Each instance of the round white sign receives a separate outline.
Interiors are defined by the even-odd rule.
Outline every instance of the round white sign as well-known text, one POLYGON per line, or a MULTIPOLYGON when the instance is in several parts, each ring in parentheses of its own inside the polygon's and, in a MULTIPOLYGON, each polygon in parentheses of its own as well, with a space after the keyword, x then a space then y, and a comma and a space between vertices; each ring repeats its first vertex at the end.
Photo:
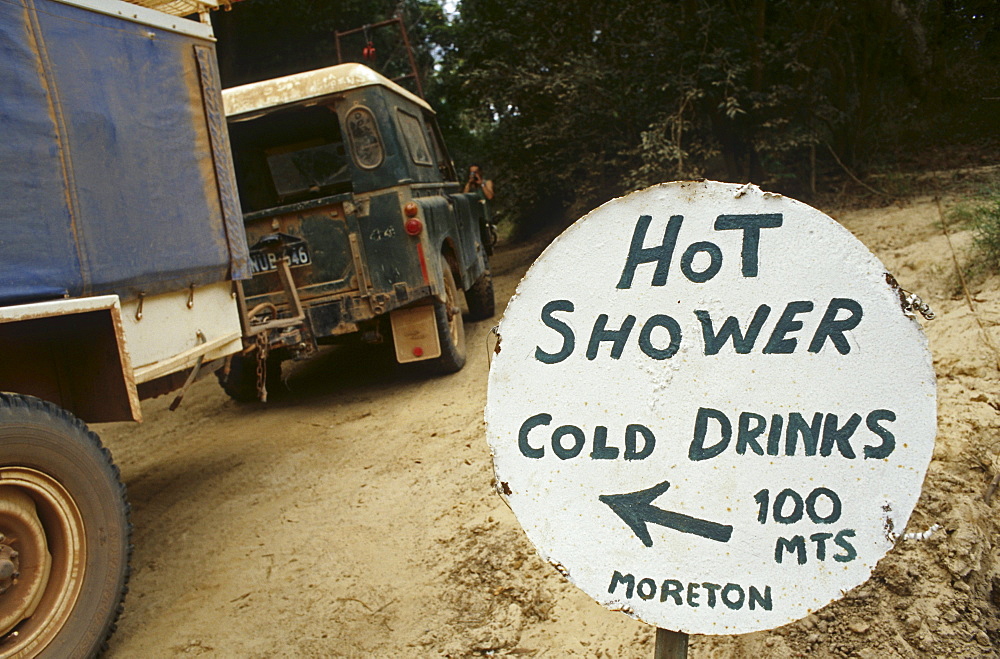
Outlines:
POLYGON ((656 186, 607 203, 578 221, 548 247, 523 279, 500 324, 501 345, 490 372, 486 420, 498 487, 540 554, 599 603, 663 628, 689 633, 741 633, 773 628, 803 617, 865 581, 902 532, 916 502, 933 448, 936 425, 935 379, 925 338, 879 261, 841 225, 807 205, 751 187, 713 182, 679 182, 656 186))

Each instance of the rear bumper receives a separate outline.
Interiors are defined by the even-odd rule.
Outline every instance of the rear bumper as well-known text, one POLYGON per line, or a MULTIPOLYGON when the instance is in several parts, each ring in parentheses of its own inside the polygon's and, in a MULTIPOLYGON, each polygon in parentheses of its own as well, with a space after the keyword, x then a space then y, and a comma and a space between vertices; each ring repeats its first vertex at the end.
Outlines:
MULTIPOLYGON (((328 337, 350 334, 359 331, 361 325, 386 315, 392 311, 432 297, 433 292, 430 286, 410 287, 405 284, 397 284, 389 292, 372 292, 367 296, 354 292, 303 301, 306 318, 313 336, 318 340, 328 337)), ((251 308, 263 302, 275 303, 273 295, 249 297, 246 304, 251 308)), ((279 316, 291 313, 288 304, 276 304, 279 316)))

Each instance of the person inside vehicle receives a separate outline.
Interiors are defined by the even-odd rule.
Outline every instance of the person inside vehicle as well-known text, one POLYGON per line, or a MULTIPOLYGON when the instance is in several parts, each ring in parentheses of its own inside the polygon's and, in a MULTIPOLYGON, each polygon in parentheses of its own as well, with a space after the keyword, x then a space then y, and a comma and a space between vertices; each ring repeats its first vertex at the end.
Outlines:
POLYGON ((477 165, 472 165, 469 169, 469 177, 464 187, 463 192, 468 192, 481 191, 487 200, 492 200, 494 196, 493 180, 485 180, 481 168, 477 165))

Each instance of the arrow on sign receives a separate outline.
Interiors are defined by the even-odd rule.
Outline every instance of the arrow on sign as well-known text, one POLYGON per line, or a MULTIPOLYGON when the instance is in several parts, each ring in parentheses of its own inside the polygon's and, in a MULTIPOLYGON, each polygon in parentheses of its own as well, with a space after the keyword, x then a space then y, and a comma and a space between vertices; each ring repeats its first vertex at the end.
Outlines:
POLYGON ((660 525, 682 532, 696 535, 721 542, 729 542, 733 527, 661 509, 651 505, 652 501, 664 493, 671 486, 667 480, 648 489, 635 492, 615 495, 600 495, 599 500, 608 505, 632 530, 645 546, 651 547, 653 543, 647 528, 648 523, 660 525))

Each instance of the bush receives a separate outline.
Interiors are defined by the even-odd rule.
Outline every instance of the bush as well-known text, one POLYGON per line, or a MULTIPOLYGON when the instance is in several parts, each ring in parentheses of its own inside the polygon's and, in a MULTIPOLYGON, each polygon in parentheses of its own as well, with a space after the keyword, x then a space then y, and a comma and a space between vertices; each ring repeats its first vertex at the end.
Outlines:
POLYGON ((958 207, 951 213, 953 219, 972 229, 974 256, 971 269, 975 275, 990 272, 1000 272, 1000 186, 993 186, 977 198, 958 207))

